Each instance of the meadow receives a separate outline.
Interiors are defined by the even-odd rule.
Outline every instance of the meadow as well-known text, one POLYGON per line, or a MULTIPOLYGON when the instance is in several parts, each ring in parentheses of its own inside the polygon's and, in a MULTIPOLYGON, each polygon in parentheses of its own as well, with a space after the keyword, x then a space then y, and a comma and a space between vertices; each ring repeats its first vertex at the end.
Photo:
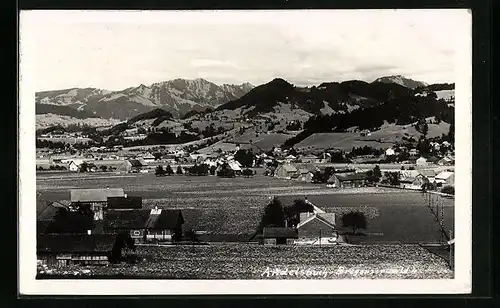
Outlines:
POLYGON ((38 267, 37 279, 50 278, 90 278, 167 279, 434 279, 453 278, 453 271, 449 269, 445 261, 437 256, 416 245, 381 245, 317 247, 309 246, 278 246, 272 247, 247 244, 222 244, 224 245, 166 246, 138 246, 134 254, 140 258, 137 264, 111 264, 107 266, 66 266, 58 268, 38 267))
MULTIPOLYGON (((47 174, 39 173, 37 177, 37 198, 48 201, 69 200, 69 190, 73 188, 123 188, 129 196, 142 196, 144 207, 155 207, 182 209, 185 220, 184 228, 208 231, 214 235, 232 235, 236 241, 245 241, 255 231, 265 206, 273 196, 278 197, 284 205, 289 205, 296 199, 307 198, 316 205, 328 211, 336 213, 337 226, 341 226, 341 214, 353 210, 361 210, 368 219, 367 235, 356 240, 362 243, 431 243, 440 241, 441 237, 438 225, 427 206, 427 201, 422 193, 385 188, 371 188, 336 190, 325 186, 278 179, 258 175, 251 178, 240 177, 229 179, 218 178, 214 176, 197 177, 193 176, 178 176, 156 177, 152 174, 138 174, 120 175, 111 173, 79 174, 47 174)), ((454 200, 439 197, 444 209, 444 222, 447 230, 454 230, 454 200)))

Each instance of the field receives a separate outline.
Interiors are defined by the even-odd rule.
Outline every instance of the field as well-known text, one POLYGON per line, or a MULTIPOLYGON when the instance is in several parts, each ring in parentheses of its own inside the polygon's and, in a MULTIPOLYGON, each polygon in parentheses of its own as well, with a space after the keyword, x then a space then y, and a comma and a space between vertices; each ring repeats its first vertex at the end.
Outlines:
MULTIPOLYGON (((161 207, 182 209, 185 220, 185 229, 193 228, 199 230, 205 230, 216 235, 231 235, 237 240, 244 241, 255 231, 264 208, 272 196, 277 196, 285 206, 289 204, 295 199, 306 197, 318 206, 337 214, 337 224, 341 226, 340 215, 350 210, 356 209, 364 212, 368 219, 367 235, 356 240, 360 242, 375 243, 424 243, 439 242, 441 237, 437 224, 427 207, 426 200, 422 193, 382 188, 371 188, 344 190, 329 189, 324 186, 272 178, 259 175, 252 178, 243 178, 223 179, 212 176, 200 177, 182 176, 156 177, 152 174, 120 175, 110 173, 82 174, 47 174, 39 173, 37 177, 37 195, 40 200, 69 200, 69 189, 76 188, 116 187, 124 189, 128 195, 142 196, 145 208, 157 205, 161 207)), ((444 208, 444 222, 447 229, 453 230, 454 214, 454 200, 441 198, 444 208)))
MULTIPOLYGON (((295 148, 304 150, 307 149, 322 149, 335 148, 345 150, 349 150, 353 147, 358 147, 369 146, 381 149, 385 149, 393 145, 397 142, 401 142, 403 137, 414 137, 417 141, 421 134, 416 129, 410 125, 405 125, 385 124, 378 130, 370 133, 370 135, 362 136, 358 133, 347 132, 345 133, 317 133, 312 135, 295 145, 295 148)), ((448 133, 450 125, 442 121, 440 124, 428 124, 428 132, 427 136, 430 138, 437 137, 448 133)))
POLYGON ((453 274, 444 260, 416 245, 377 245, 355 246, 306 247, 288 246, 274 247, 246 244, 227 244, 223 245, 191 246, 139 246, 136 252, 140 259, 139 263, 132 265, 123 264, 100 267, 86 267, 70 266, 49 269, 39 266, 38 278, 126 278, 139 279, 143 278, 172 279, 366 279, 434 279, 453 278, 453 274))

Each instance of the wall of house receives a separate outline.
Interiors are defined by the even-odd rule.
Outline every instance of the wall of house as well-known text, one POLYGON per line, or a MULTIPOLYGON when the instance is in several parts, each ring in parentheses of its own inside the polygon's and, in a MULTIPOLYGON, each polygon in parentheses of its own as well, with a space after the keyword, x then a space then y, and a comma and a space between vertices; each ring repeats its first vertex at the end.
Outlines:
POLYGON ((365 182, 364 180, 355 180, 353 181, 343 181, 340 186, 343 188, 349 188, 360 187, 364 186, 365 182))
POLYGON ((149 241, 157 240, 160 241, 172 241, 172 234, 170 230, 147 230, 146 233, 146 240, 149 241))
POLYGON ((298 229, 298 235, 299 239, 302 238, 309 238, 313 237, 315 238, 320 236, 324 237, 328 237, 332 235, 334 230, 333 228, 324 223, 317 219, 314 219, 302 226, 298 229))

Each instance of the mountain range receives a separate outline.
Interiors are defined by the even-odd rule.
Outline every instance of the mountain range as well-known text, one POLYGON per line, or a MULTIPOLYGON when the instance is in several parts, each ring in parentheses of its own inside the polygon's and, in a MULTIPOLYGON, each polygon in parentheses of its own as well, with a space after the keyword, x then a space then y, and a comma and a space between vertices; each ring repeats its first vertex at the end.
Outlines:
POLYGON ((227 84, 217 85, 204 79, 199 78, 194 80, 182 79, 176 79, 157 83, 147 86, 142 84, 136 87, 132 87, 119 91, 111 91, 93 88, 74 88, 61 90, 38 92, 35 97, 37 114, 45 114, 49 113, 70 116, 78 118, 93 117, 118 119, 125 120, 139 114, 159 108, 171 112, 174 116, 179 117, 192 110, 200 111, 209 108, 214 108, 224 103, 241 97, 254 87, 249 83, 234 85, 227 84))
POLYGON ((300 118, 302 122, 312 116, 347 114, 368 108, 375 107, 394 100, 401 102, 416 100, 416 95, 425 92, 454 91, 454 84, 435 84, 431 85, 398 75, 381 77, 370 83, 358 80, 339 82, 325 82, 317 86, 307 87, 296 86, 281 78, 277 78, 267 83, 254 87, 250 82, 237 85, 218 85, 203 79, 176 79, 157 83, 147 86, 142 84, 119 91, 111 91, 94 88, 75 88, 63 90, 36 92, 36 112, 38 116, 58 115, 78 119, 95 118, 119 121, 129 120, 135 116, 158 109, 166 110, 174 118, 189 118, 196 115, 231 112, 233 117, 249 118, 258 117, 268 114, 277 115, 292 120, 300 118))

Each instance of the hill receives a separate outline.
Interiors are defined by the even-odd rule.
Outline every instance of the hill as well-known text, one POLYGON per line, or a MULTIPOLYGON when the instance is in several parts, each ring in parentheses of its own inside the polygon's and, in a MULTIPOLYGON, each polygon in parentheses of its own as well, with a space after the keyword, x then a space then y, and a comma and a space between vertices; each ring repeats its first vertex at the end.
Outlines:
POLYGON ((35 96, 36 106, 44 106, 39 108, 40 114, 47 108, 51 108, 51 113, 69 116, 73 116, 74 110, 87 112, 81 116, 90 115, 102 118, 114 118, 124 120, 129 119, 136 115, 159 108, 169 111, 174 117, 180 117, 191 110, 200 111, 219 106, 224 103, 238 98, 247 93, 254 86, 248 83, 237 85, 224 84, 219 86, 202 78, 192 80, 184 79, 176 79, 153 84, 149 86, 141 85, 118 91, 110 91, 93 88, 74 88, 61 90, 38 92, 35 96), (56 108, 52 106, 58 106, 67 108, 56 108))
POLYGON ((378 78, 373 82, 388 83, 392 83, 401 85, 410 89, 414 89, 427 86, 427 84, 421 81, 416 81, 412 79, 404 77, 405 76, 399 75, 396 75, 392 76, 386 76, 378 78))
POLYGON ((280 78, 277 78, 268 83, 256 87, 240 98, 219 106, 216 110, 241 110, 240 115, 249 118, 253 118, 259 115, 275 112, 275 107, 279 107, 285 104, 289 106, 291 110, 296 110, 300 109, 304 112, 315 115, 334 114, 345 114, 357 109, 361 109, 379 105, 388 100, 403 97, 408 97, 414 95, 413 91, 400 85, 380 82, 370 83, 356 80, 339 83, 335 82, 321 84, 317 87, 297 87, 280 78))

